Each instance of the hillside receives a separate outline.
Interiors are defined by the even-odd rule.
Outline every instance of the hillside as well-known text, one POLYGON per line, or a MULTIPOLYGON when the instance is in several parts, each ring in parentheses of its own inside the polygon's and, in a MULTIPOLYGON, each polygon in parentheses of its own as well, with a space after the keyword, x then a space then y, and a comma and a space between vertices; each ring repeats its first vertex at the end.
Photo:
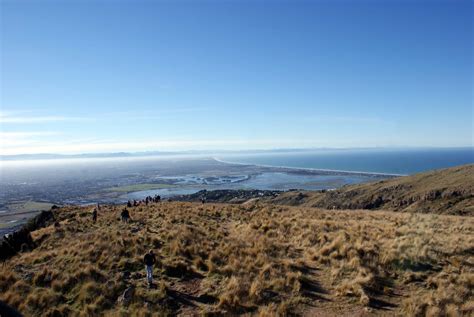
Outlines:
POLYGON ((132 222, 123 224, 118 218, 123 206, 102 206, 96 223, 92 222, 90 208, 73 206, 55 209, 56 224, 33 231, 31 235, 37 247, 30 251, 26 248, 0 266, 0 299, 20 310, 25 316, 94 316, 209 315, 233 315, 240 314, 271 316, 292 314, 306 316, 419 316, 472 315, 474 311, 474 252, 474 217, 398 213, 379 211, 330 211, 313 208, 282 206, 251 202, 243 204, 221 204, 178 202, 164 202, 130 208, 132 222), (142 256, 151 248, 155 249, 159 263, 155 269, 155 286, 151 290, 146 286, 142 256))
POLYGON ((474 216, 474 164, 461 166, 439 170, 375 182, 346 186, 336 190, 324 192, 287 192, 269 201, 274 203, 292 205, 298 205, 331 209, 374 209, 399 211, 474 216))

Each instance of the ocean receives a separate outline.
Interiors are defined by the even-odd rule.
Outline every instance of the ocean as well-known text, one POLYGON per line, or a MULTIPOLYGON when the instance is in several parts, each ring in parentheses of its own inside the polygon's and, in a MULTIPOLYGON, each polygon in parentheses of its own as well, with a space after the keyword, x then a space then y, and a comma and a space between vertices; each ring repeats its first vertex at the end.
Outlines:
POLYGON ((333 170, 408 175, 431 170, 451 167, 459 165, 474 163, 474 147, 466 147, 464 148, 436 148, 414 149, 367 149, 315 150, 305 150, 299 151, 235 154, 221 155, 217 157, 220 160, 233 163, 251 164, 260 165, 333 170))

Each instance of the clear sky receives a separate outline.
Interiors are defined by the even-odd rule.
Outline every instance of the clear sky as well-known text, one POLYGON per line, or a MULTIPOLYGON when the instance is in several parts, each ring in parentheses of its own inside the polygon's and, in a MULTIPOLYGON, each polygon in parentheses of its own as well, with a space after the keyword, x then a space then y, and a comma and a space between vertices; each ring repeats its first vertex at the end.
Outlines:
POLYGON ((2 154, 37 153, 70 153, 155 150, 287 148, 301 147, 448 146, 473 146, 473 3, 467 0, 423 1, 348 1, 113 1, 20 1, 1 0, 1 84, 0 133, 2 154))

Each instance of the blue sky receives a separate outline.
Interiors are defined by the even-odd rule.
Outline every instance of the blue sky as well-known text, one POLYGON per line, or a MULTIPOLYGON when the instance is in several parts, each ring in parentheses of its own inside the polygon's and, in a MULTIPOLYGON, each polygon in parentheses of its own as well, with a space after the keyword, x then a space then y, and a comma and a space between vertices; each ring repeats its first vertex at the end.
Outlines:
POLYGON ((1 89, 0 128, 1 154, 106 152, 117 151, 281 148, 310 147, 473 146, 473 6, 471 1, 393 1, 113 1, 15 1, 1 0, 1 89))

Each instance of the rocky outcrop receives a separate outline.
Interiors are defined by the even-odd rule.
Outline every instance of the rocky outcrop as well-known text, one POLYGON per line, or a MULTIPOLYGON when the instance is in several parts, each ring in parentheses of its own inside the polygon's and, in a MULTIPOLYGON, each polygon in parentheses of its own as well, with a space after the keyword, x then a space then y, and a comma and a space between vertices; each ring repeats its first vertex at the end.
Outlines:
POLYGON ((38 229, 54 223, 55 218, 53 213, 50 209, 50 211, 42 211, 36 216, 29 220, 25 225, 21 227, 17 230, 4 236, 0 241, 0 260, 5 260, 19 252, 22 252, 34 249, 36 245, 31 236, 31 232, 38 229))
POLYGON ((54 205, 52 209, 53 210, 46 211, 42 211, 36 216, 30 219, 24 227, 29 231, 33 231, 46 226, 50 225, 55 222, 55 217, 53 211, 54 205))
POLYGON ((33 249, 35 246, 33 239, 31 237, 30 231, 24 227, 12 233, 5 236, 0 243, 0 259, 4 260, 12 256, 21 251, 25 251, 33 249))

